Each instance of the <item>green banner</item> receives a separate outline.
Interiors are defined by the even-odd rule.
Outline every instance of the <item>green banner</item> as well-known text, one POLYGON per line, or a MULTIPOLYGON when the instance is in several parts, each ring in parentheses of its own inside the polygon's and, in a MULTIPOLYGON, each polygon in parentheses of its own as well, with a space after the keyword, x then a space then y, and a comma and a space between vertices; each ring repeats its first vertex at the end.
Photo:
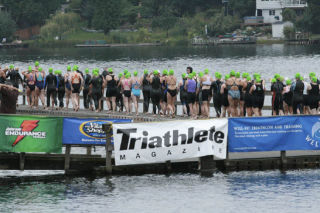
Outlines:
POLYGON ((5 152, 34 152, 57 153, 62 153, 62 134, 63 118, 50 117, 30 116, 14 116, 0 115, 0 151, 5 152))

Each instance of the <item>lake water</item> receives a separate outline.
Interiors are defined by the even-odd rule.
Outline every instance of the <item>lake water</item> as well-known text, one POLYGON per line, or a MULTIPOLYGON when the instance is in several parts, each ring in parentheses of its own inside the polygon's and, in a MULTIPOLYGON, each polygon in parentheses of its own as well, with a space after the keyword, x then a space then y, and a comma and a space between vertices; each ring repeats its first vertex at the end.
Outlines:
MULTIPOLYGON (((84 177, 70 178, 46 178, 40 181, 23 181, 15 176, 31 176, 48 174, 44 172, 16 172, 12 171, 0 172, 0 212, 147 212, 221 212, 225 213, 272 212, 290 213, 295 212, 319 212, 320 204, 320 170, 297 170, 284 173, 277 171, 251 172, 237 172, 226 174, 218 173, 210 177, 202 177, 197 174, 151 175, 135 176, 116 176, 101 178, 84 177)), ((243 72, 260 72, 265 79, 269 79, 275 72, 291 79, 297 71, 305 75, 312 71, 318 73, 320 65, 320 46, 251 45, 247 46, 203 47, 149 47, 89 49, 16 49, 0 50, 0 63, 1 67, 14 64, 22 69, 27 69, 27 65, 33 65, 34 61, 38 60, 43 68, 53 67, 57 69, 65 70, 66 66, 75 64, 79 65, 81 70, 107 67, 112 67, 118 73, 124 69, 141 71, 145 69, 173 69, 179 74, 185 71, 186 66, 192 66, 197 72, 207 68, 212 72, 219 71, 225 74, 232 69, 243 72)))

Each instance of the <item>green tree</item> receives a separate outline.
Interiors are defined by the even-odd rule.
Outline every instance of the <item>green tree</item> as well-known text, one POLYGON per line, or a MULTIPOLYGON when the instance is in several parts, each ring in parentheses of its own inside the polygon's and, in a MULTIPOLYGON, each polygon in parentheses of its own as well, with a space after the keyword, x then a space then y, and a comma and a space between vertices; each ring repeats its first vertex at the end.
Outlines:
POLYGON ((49 39, 53 38, 57 36, 58 36, 60 40, 62 36, 67 33, 76 31, 80 28, 80 24, 81 20, 79 15, 75 13, 58 13, 49 20, 47 22, 40 30, 40 34, 42 38, 49 39))
POLYGON ((285 28, 284 26, 283 32, 285 36, 286 39, 294 39, 295 37, 296 32, 294 27, 286 26, 285 28))
POLYGON ((0 12, 0 39, 5 38, 10 38, 12 36, 16 29, 16 24, 8 13, 4 12, 0 12))
POLYGON ((283 21, 290 21, 294 23, 295 23, 297 17, 296 13, 293 9, 287 8, 285 8, 282 13, 283 19, 283 21))
POLYGON ((230 33, 235 30, 239 28, 240 28, 241 20, 236 16, 225 16, 223 12, 219 12, 221 13, 217 13, 213 18, 208 27, 208 34, 211 36, 216 36, 221 34, 230 33))
POLYGON ((96 0, 96 5, 93 18, 92 21, 92 25, 97 29, 102 29, 106 35, 110 30, 117 28, 119 26, 121 17, 122 7, 121 8, 123 1, 121 0, 107 0, 109 1, 101 0, 96 0))
POLYGON ((166 30, 166 36, 168 39, 169 35, 169 29, 174 27, 175 23, 176 23, 177 19, 176 17, 169 13, 165 14, 165 12, 163 15, 153 18, 152 25, 153 28, 158 28, 166 30))
POLYGON ((231 10, 232 10, 234 15, 236 15, 240 17, 249 16, 253 16, 255 15, 256 5, 256 0, 229 0, 229 6, 231 10))

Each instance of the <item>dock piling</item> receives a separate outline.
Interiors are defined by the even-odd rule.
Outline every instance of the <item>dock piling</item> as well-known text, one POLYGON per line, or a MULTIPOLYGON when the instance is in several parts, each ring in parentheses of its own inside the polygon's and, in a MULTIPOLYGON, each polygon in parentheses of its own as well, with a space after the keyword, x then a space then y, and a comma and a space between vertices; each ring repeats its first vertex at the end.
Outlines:
POLYGON ((21 171, 23 171, 25 167, 25 154, 26 153, 23 152, 19 153, 19 167, 21 171))
POLYGON ((70 157, 71 149, 71 145, 66 145, 65 158, 65 163, 64 167, 65 171, 68 171, 70 168, 70 157))
POLYGON ((111 141, 113 135, 112 128, 112 124, 105 124, 104 123, 103 128, 106 134, 106 167, 106 173, 108 174, 112 174, 112 153, 113 147, 111 141))

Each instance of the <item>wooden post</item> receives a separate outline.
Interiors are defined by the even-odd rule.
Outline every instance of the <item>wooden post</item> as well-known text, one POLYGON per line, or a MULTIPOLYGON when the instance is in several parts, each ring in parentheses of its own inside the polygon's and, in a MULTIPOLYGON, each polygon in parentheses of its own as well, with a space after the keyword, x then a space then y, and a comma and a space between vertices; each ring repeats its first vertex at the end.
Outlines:
POLYGON ((213 158, 213 156, 203 156, 205 157, 200 157, 199 160, 199 169, 201 173, 208 173, 212 174, 216 169, 216 163, 213 158))
POLYGON ((23 152, 22 151, 19 155, 19 168, 22 172, 24 170, 25 166, 25 153, 23 152))
POLYGON ((287 164, 286 151, 281 151, 280 162, 281 160, 281 170, 286 170, 287 168, 287 164))
POLYGON ((91 155, 92 153, 92 146, 88 146, 87 149, 87 155, 91 155))
POLYGON ((106 173, 108 174, 112 174, 112 159, 111 159, 113 147, 112 148, 111 139, 113 134, 112 129, 112 124, 103 124, 103 128, 106 134, 106 166, 106 173))
POLYGON ((64 167, 65 171, 68 171, 70 168, 70 157, 71 149, 71 145, 66 145, 65 158, 65 163, 64 167))

